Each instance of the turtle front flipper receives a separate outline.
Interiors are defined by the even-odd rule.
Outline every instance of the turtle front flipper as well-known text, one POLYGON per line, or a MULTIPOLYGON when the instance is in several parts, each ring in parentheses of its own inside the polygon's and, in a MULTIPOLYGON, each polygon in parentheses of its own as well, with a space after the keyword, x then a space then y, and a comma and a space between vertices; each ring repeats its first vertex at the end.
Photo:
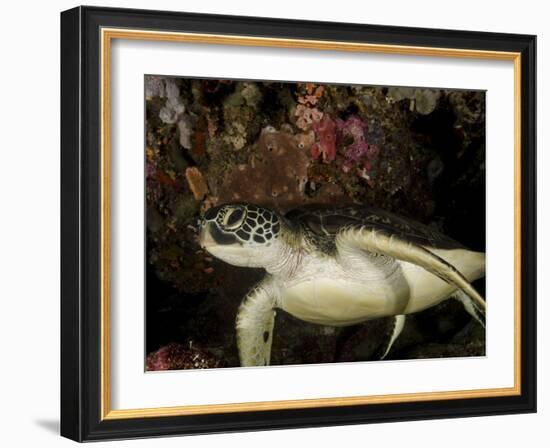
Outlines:
POLYGON ((433 252, 419 244, 405 238, 398 234, 368 225, 347 227, 336 235, 336 246, 339 251, 344 251, 348 248, 360 248, 369 252, 384 255, 419 266, 444 281, 455 286, 469 296, 481 311, 485 311, 485 301, 462 274, 455 267, 433 252))
POLYGON ((271 279, 269 276, 251 290, 244 299, 237 314, 236 324, 237 336, 237 342, 241 366, 262 366, 269 365, 272 345, 275 314, 275 307, 276 297, 271 279))

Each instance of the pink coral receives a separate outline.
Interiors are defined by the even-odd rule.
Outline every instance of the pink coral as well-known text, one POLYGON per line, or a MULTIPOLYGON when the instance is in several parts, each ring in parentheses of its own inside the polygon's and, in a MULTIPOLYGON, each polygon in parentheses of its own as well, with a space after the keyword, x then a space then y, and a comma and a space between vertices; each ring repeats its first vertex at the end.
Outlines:
POLYGON ((309 82, 306 86, 306 93, 298 97, 298 101, 300 104, 296 107, 295 114, 297 118, 296 124, 298 128, 306 131, 310 129, 312 124, 322 119, 324 113, 315 107, 322 95, 324 90, 323 86, 319 86, 314 90, 315 86, 309 82))
POLYGON ((146 371, 171 370, 215 368, 223 366, 221 361, 217 359, 210 353, 195 347, 194 348, 190 342, 189 347, 173 342, 160 348, 155 352, 150 353, 146 359, 146 371))
POLYGON ((354 142, 364 142, 364 132, 367 127, 366 123, 358 117, 354 115, 352 115, 345 120, 337 119, 336 122, 338 129, 342 134, 344 136, 349 136, 353 138, 354 142))
POLYGON ((367 142, 363 141, 357 141, 346 147, 344 154, 346 159, 350 161, 358 163, 366 156, 368 157, 370 150, 370 146, 367 142))
POLYGON ((323 113, 316 108, 312 108, 302 104, 300 104, 296 107, 295 116, 298 117, 296 123, 297 127, 303 130, 308 130, 313 123, 319 121, 323 117, 323 113))
POLYGON ((346 146, 343 152, 344 156, 344 161, 342 164, 342 170, 346 173, 350 172, 356 166, 358 176, 364 178, 371 187, 375 184, 372 178, 372 163, 379 152, 378 146, 369 144, 365 139, 365 131, 367 127, 366 123, 359 117, 354 115, 349 117, 345 121, 337 118, 336 123, 341 136, 354 139, 352 143, 346 146))
POLYGON ((299 97, 298 100, 300 104, 305 104, 316 105, 318 101, 318 97, 314 95, 305 95, 307 96, 299 97))
POLYGON ((329 115, 324 115, 320 121, 313 123, 313 128, 319 140, 318 142, 311 147, 311 154, 313 158, 317 158, 322 155, 323 162, 329 163, 335 159, 336 155, 336 124, 329 115))

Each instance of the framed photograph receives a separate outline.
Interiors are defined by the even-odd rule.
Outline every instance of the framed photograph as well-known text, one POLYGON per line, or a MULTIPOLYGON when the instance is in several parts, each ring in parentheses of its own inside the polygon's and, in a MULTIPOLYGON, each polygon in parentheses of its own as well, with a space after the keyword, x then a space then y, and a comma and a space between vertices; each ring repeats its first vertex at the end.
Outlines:
POLYGON ((61 434, 76 441, 536 412, 535 36, 134 10, 80 7, 61 13, 62 327, 61 434))

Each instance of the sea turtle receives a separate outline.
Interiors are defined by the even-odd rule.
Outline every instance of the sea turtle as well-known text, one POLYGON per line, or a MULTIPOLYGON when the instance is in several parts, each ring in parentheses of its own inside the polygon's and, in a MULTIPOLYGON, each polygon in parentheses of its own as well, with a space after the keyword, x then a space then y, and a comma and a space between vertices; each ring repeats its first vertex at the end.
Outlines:
POLYGON ((266 275, 244 298, 236 318, 237 341, 241 366, 269 365, 276 308, 282 309, 301 320, 322 325, 347 326, 382 317, 394 317, 393 330, 382 358, 386 356, 404 326, 405 316, 433 306, 451 297, 458 299, 472 316, 484 326, 485 302, 470 282, 485 275, 485 253, 472 251, 430 227, 382 210, 360 205, 330 206, 305 206, 291 211, 284 216, 268 208, 248 203, 228 203, 208 209, 201 220, 200 245, 214 256, 232 265, 265 269, 266 275))

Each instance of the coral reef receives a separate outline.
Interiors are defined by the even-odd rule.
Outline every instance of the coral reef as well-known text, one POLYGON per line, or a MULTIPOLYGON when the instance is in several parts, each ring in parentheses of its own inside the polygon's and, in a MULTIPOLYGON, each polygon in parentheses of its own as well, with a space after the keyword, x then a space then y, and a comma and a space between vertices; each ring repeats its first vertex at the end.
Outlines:
POLYGON ((205 180, 201 173, 197 167, 188 167, 185 172, 185 176, 187 180, 190 189, 195 199, 199 201, 203 199, 208 193, 208 187, 205 180))
MULTIPOLYGON (((198 246, 197 224, 202 212, 224 202, 247 201, 265 205, 284 213, 300 205, 314 203, 365 203, 407 216, 431 225, 473 248, 484 250, 485 202, 485 92, 403 87, 351 86, 308 83, 258 82, 145 76, 146 117, 146 141, 145 156, 147 235, 147 351, 152 353, 172 342, 196 341, 198 347, 230 366, 238 363, 233 335, 233 320, 242 296, 264 273, 260 270, 241 270, 213 259, 198 246)), ((273 352, 274 363, 329 362, 336 360, 368 359, 385 338, 386 323, 369 323, 347 331, 295 322, 292 317, 280 312, 273 352), (298 341, 289 347, 284 341, 298 341), (360 340, 368 334, 368 343, 360 340)), ((418 331, 404 338, 413 342, 407 347, 396 346, 396 356, 403 358, 480 352, 484 350, 484 335, 472 335, 468 342, 452 339, 469 321, 461 310, 437 307, 426 312, 440 323, 450 311, 454 323, 449 333, 432 330, 422 316, 413 318, 418 331), (420 333, 431 335, 431 339, 421 338, 420 333)), ((188 350, 187 345, 150 359, 152 367, 168 365, 164 354, 188 350)))
POLYGON ((427 115, 431 113, 435 110, 440 95, 440 91, 435 89, 409 88, 407 87, 392 87, 388 89, 388 99, 395 101, 409 100, 409 108, 411 111, 415 111, 423 115, 427 115))
POLYGON ((313 128, 318 139, 318 142, 313 145, 311 149, 311 154, 314 159, 321 157, 323 162, 326 163, 332 162, 336 156, 336 124, 332 118, 328 115, 324 115, 320 120, 313 123, 313 128))
POLYGON ((228 171, 213 205, 220 203, 243 201, 272 206, 277 210, 282 213, 307 203, 327 203, 343 197, 342 191, 337 187, 325 188, 313 197, 306 195, 306 186, 308 179, 308 170, 311 160, 308 154, 313 142, 313 137, 312 133, 293 134, 287 130, 278 131, 271 127, 266 127, 261 132, 256 149, 248 162, 244 164, 238 164, 228 171))
POLYGON ((222 367, 221 361, 209 353, 195 347, 191 344, 187 347, 181 344, 171 343, 149 354, 146 359, 146 371, 170 370, 193 369, 201 369, 222 367))
POLYGON ((304 131, 308 130, 323 118, 323 114, 316 106, 323 94, 324 88, 323 86, 316 86, 310 82, 305 85, 298 85, 297 98, 299 104, 296 107, 294 114, 296 118, 296 126, 300 129, 304 131))

